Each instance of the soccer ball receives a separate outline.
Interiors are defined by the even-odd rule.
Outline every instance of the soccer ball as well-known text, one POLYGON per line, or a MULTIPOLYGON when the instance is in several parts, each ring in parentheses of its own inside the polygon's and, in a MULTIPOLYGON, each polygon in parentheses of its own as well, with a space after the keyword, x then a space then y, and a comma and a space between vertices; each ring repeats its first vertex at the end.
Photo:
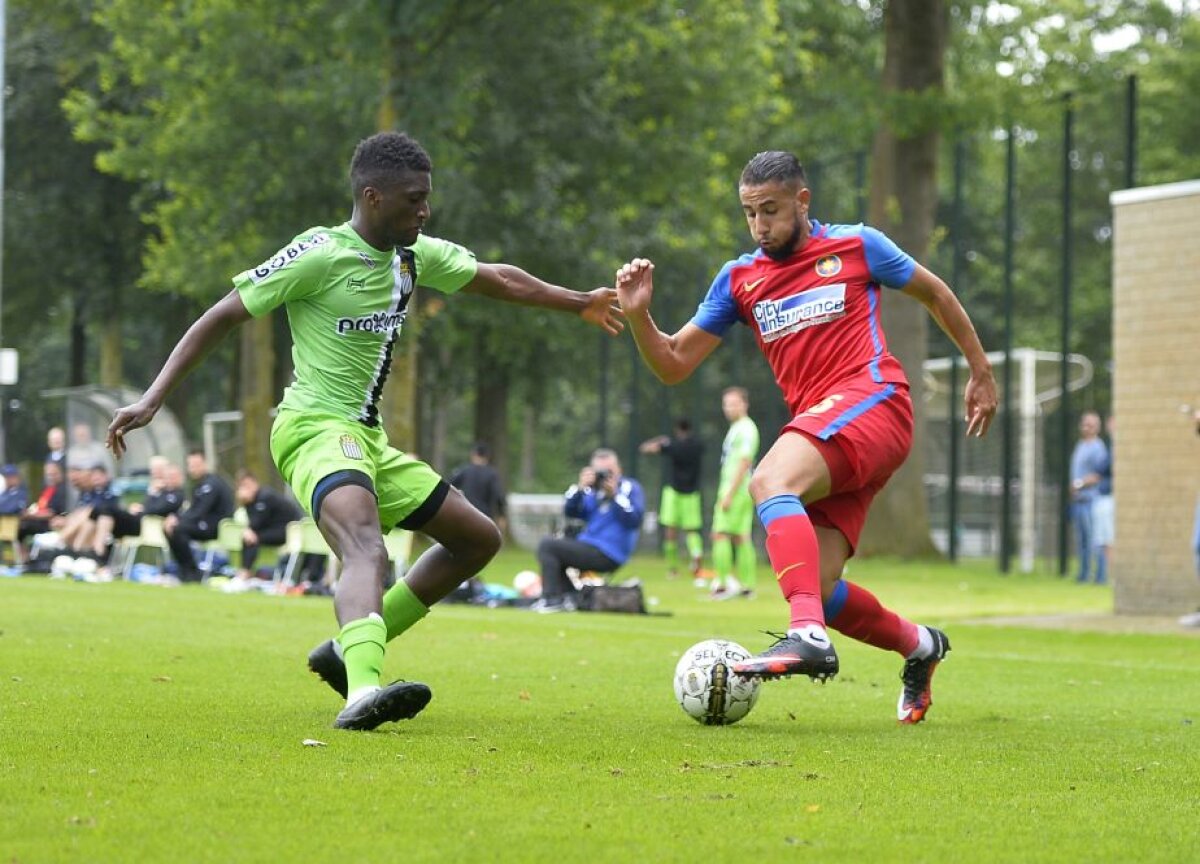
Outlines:
POLYGON ((687 650, 677 664, 674 677, 674 690, 677 701, 686 713, 697 721, 706 725, 727 725, 735 723, 747 715, 756 703, 759 692, 759 681, 734 675, 730 670, 731 665, 752 656, 741 645, 727 640, 711 639, 698 643, 687 650))
POLYGON ((541 595, 542 588, 541 577, 536 571, 525 570, 517 573, 513 580, 513 587, 522 598, 533 598, 541 595))

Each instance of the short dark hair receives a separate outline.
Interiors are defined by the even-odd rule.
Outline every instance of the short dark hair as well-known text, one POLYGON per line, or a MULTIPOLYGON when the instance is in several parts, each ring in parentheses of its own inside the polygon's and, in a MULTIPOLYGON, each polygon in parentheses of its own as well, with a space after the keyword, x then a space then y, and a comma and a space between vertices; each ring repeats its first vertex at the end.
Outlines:
POLYGON ((475 443, 472 448, 472 453, 478 457, 486 459, 490 458, 491 453, 490 448, 487 443, 481 441, 475 443))
POLYGON ((728 386, 723 390, 722 395, 736 394, 748 407, 750 403, 749 392, 747 388, 740 386, 728 386))
POLYGON ((207 457, 204 449, 200 447, 193 447, 188 450, 186 456, 190 457, 193 456, 199 456, 203 458, 207 459, 207 457))
POLYGON ((772 182, 795 183, 801 187, 807 186, 807 178, 803 166, 795 155, 786 151, 765 151, 757 154, 747 163, 741 175, 739 183, 744 186, 756 186, 772 182))
POLYGON ((239 483, 245 480, 249 480, 256 483, 259 481, 257 477, 249 468, 242 468, 237 471, 235 479, 239 483))
POLYGON ((378 133, 359 142, 355 150, 350 167, 350 177, 353 193, 356 197, 368 186, 380 187, 385 185, 397 175, 405 171, 423 172, 427 173, 432 170, 431 160, 424 148, 414 139, 402 132, 391 131, 378 133))
POLYGON ((690 432, 692 425, 690 420, 685 417, 681 417, 676 420, 675 425, 676 430, 683 432, 690 432))

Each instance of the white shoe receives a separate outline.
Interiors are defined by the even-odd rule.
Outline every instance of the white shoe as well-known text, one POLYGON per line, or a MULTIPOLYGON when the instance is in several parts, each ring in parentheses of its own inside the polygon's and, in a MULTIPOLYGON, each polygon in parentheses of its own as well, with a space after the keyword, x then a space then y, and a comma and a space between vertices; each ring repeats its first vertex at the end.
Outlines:
POLYGON ((532 608, 539 614, 551 614, 577 611, 577 602, 569 595, 553 601, 547 601, 545 597, 538 601, 532 608))

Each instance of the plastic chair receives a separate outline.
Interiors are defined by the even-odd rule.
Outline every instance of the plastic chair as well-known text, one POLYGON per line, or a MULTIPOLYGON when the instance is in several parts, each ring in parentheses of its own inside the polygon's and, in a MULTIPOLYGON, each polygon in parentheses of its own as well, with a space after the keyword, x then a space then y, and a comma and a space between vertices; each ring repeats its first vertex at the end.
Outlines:
POLYGON ((24 555, 19 538, 20 516, 15 514, 0 515, 0 544, 9 544, 14 564, 19 565, 24 563, 24 555))
MULTIPOLYGON (((244 532, 248 526, 244 508, 240 508, 231 518, 223 519, 218 523, 218 536, 214 542, 219 549, 224 552, 235 566, 240 566, 240 557, 244 547, 244 532)), ((256 561, 256 568, 274 565, 277 561, 281 547, 277 546, 260 544, 256 561)))
POLYGON ((413 543, 413 533, 407 530, 397 529, 383 535, 384 543, 388 553, 388 557, 394 568, 394 577, 397 582, 401 579, 408 568, 409 560, 411 556, 413 543))
POLYGON ((314 520, 308 517, 288 524, 283 550, 288 554, 288 561, 281 575, 277 574, 277 583, 281 581, 285 585, 294 584, 294 577, 297 569, 300 565, 302 556, 306 554, 317 554, 325 556, 329 559, 329 567, 333 570, 335 578, 338 564, 337 559, 328 545, 314 520))
POLYGON ((215 541, 230 557, 242 551, 244 543, 243 536, 246 526, 232 518, 226 518, 219 521, 217 537, 215 541))
POLYGON ((139 552, 145 549, 157 550, 160 565, 164 567, 169 555, 169 546, 163 525, 164 517, 144 514, 140 521, 140 531, 138 536, 122 538, 118 541, 117 549, 120 555, 120 567, 114 560, 112 569, 121 571, 123 578, 129 579, 139 552))

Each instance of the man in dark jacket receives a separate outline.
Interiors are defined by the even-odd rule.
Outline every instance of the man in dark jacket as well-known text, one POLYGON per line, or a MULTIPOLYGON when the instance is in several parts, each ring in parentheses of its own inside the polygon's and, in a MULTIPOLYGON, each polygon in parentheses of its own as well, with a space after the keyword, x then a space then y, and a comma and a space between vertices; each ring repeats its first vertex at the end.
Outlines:
POLYGON ((298 506, 281 493, 272 488, 262 485, 254 474, 244 469, 238 473, 236 492, 238 503, 245 507, 248 523, 243 532, 242 568, 238 575, 243 579, 253 575, 255 563, 261 546, 281 546, 285 542, 287 525, 302 518, 303 514, 298 506))
POLYGON ((12 463, 4 465, 0 472, 3 476, 3 488, 0 492, 0 515, 17 515, 24 511, 28 503, 28 490, 23 481, 18 467, 12 463))
POLYGON ((105 556, 105 548, 112 539, 140 535, 142 516, 147 515, 165 517, 178 512, 184 503, 184 493, 181 473, 178 466, 172 466, 165 457, 154 456, 150 461, 150 481, 143 501, 123 508, 119 499, 113 498, 106 504, 94 507, 90 518, 96 522, 94 550, 102 560, 105 556))
POLYGON ((191 540, 211 540, 216 538, 219 520, 232 516, 234 508, 232 491, 226 482, 214 473, 210 473, 203 450, 192 450, 187 457, 187 471, 194 483, 192 497, 188 507, 181 514, 168 516, 164 522, 164 528, 171 551, 180 568, 179 577, 181 581, 199 581, 202 577, 190 547, 191 540))
POLYGON ((456 469, 449 478, 450 484, 459 489, 475 508, 493 520, 504 534, 506 528, 506 519, 505 515, 506 499, 504 485, 498 472, 490 463, 490 449, 486 443, 478 442, 473 446, 469 459, 469 463, 456 469))

